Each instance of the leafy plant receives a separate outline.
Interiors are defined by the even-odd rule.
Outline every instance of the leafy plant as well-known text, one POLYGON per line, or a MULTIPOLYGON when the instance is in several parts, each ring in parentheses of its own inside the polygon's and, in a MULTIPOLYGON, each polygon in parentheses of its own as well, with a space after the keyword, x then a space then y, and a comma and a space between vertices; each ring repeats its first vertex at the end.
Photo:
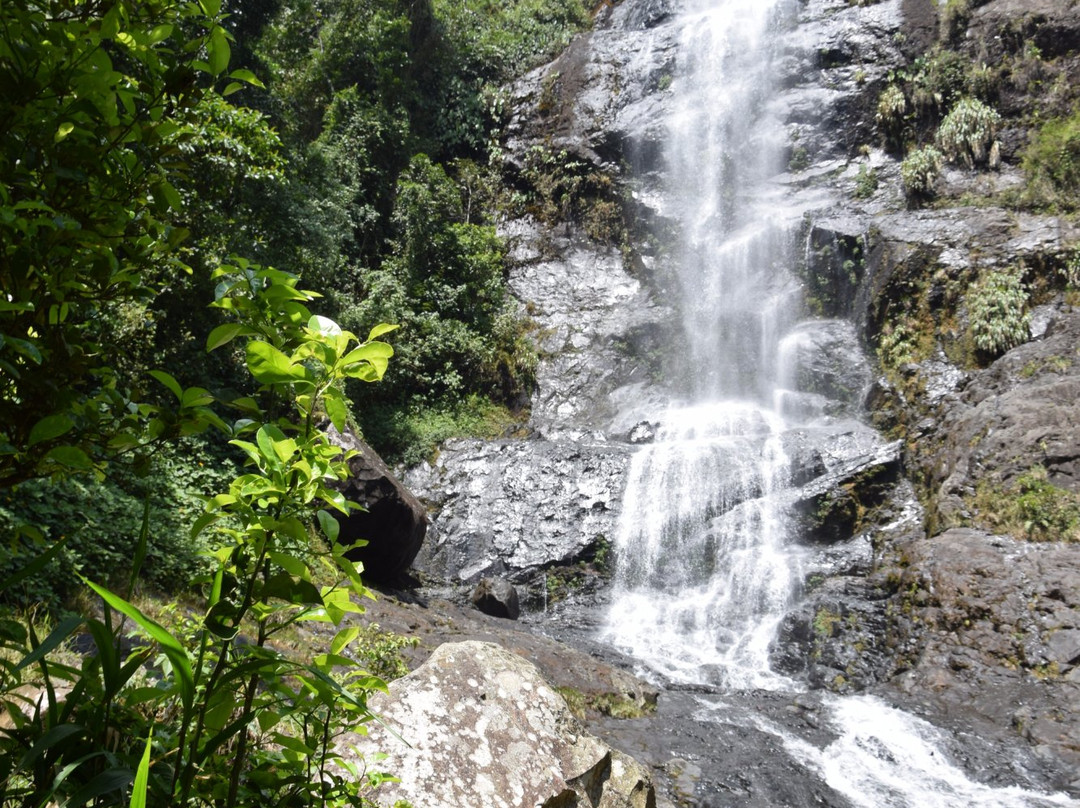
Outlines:
POLYGON ((858 198, 864 199, 873 196, 877 189, 879 184, 877 172, 872 166, 865 163, 860 165, 858 173, 855 180, 855 190, 854 195, 858 198))
MULTIPOLYGON (((237 316, 210 333, 206 346, 212 350, 244 337, 246 366, 265 394, 269 411, 247 398, 233 403, 245 416, 232 425, 233 444, 248 457, 249 468, 209 501, 191 531, 196 536, 212 527, 217 537, 213 568, 204 579, 207 611, 169 631, 123 597, 94 582, 86 582, 104 601, 104 619, 66 619, 41 643, 30 637, 33 653, 3 670, 4 703, 17 729, 0 742, 7 765, 4 800, 16 797, 32 805, 51 800, 81 805, 91 795, 122 793, 138 776, 141 789, 135 797, 149 805, 235 805, 261 803, 271 794, 289 804, 362 805, 365 780, 333 747, 339 734, 368 720, 366 694, 386 685, 358 668, 346 652, 362 633, 359 625, 339 629, 327 652, 306 663, 294 662, 273 647, 271 638, 300 619, 335 623, 363 609, 352 598, 367 595, 358 573, 337 543, 338 522, 333 513, 347 513, 351 506, 328 482, 347 475, 346 458, 316 425, 323 413, 342 429, 346 413, 342 383, 348 378, 378 381, 393 350, 376 338, 393 328, 378 325, 364 342, 305 307, 314 295, 298 288, 296 277, 241 262, 219 270, 216 306, 237 316), (83 623, 99 651, 78 670, 45 659, 83 623), (47 709, 30 706, 20 694, 21 670, 40 664, 47 709), (113 621, 114 614, 131 621, 148 644, 127 656, 120 652, 123 624, 113 621), (139 687, 136 675, 151 658, 163 673, 160 681, 139 687), (330 550, 312 556, 308 524, 317 523, 330 550), (316 587, 319 566, 338 573, 341 582, 316 587), (130 739, 118 747, 106 741, 111 734, 130 739), (54 681, 63 683, 67 699, 58 698, 54 681), (60 768, 67 773, 60 781, 51 774, 60 768)), ((133 561, 132 585, 147 553, 148 514, 133 561)), ((37 572, 58 553, 59 543, 13 577, 17 579, 37 572)), ((4 623, 4 638, 9 644, 24 641, 17 628, 4 623)), ((176 381, 160 374, 171 389, 176 381)))
POLYGON ((1069 116, 1050 120, 1040 127, 1024 153, 1022 166, 1027 177, 1027 191, 1030 199, 1045 204, 1055 204, 1065 208, 1072 208, 1076 205, 1075 197, 1080 188, 1080 110, 1069 116))
MULTIPOLYGON (((177 221, 184 202, 173 183, 185 167, 181 151, 194 110, 214 93, 213 84, 225 78, 231 49, 217 2, 182 0, 122 0, 106 9, 53 0, 42 3, 13 0, 1 6, 0 67, 6 89, 0 98, 0 304, 0 487, 48 474, 98 471, 103 457, 134 447, 111 444, 116 434, 151 414, 132 412, 130 383, 111 358, 119 353, 108 308, 121 302, 140 309, 183 268, 175 249, 187 234, 177 221)), ((246 71, 232 72, 235 85, 256 80, 246 71)))
POLYGON ((977 513, 994 529, 1004 531, 1018 538, 1036 541, 1080 541, 1080 498, 1074 493, 1056 486, 1049 482, 1047 469, 1043 466, 1035 464, 1006 488, 984 481, 978 486, 973 502, 977 513))
POLYGON ((941 123, 935 139, 936 144, 950 161, 961 161, 970 168, 987 164, 995 168, 1000 160, 998 153, 999 147, 995 139, 1001 116, 985 103, 974 98, 964 98, 958 102, 941 123))
POLYGON ((966 298, 970 333, 976 349, 990 355, 997 355, 1029 339, 1029 315, 1027 311, 1028 293, 1022 282, 1023 267, 1015 266, 1007 269, 989 271, 982 274, 977 281, 969 286, 966 298))
POLYGON ((879 127, 883 134, 887 145, 898 147, 908 107, 907 100, 902 88, 894 83, 890 83, 882 92, 878 101, 875 118, 879 127))
POLYGON ((909 198, 916 199, 933 196, 935 183, 940 174, 944 160, 944 155, 933 146, 926 146, 910 153, 903 161, 901 165, 901 180, 905 193, 909 198))

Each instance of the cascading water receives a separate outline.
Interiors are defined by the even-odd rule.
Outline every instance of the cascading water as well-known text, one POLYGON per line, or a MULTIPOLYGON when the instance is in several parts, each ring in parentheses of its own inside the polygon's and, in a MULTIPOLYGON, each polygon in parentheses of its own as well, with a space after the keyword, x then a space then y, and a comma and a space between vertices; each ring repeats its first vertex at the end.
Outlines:
MULTIPOLYGON (((677 99, 668 132, 666 211, 682 228, 678 267, 684 330, 684 378, 670 382, 681 402, 660 415, 655 441, 632 458, 616 542, 615 585, 603 637, 670 683, 719 686, 730 691, 799 689, 796 683, 770 671, 767 652, 777 625, 799 594, 800 556, 784 506, 790 464, 783 450, 782 433, 798 425, 785 410, 793 374, 784 359, 798 349, 799 286, 790 272, 802 212, 786 203, 783 187, 769 180, 783 172, 785 132, 782 122, 769 119, 768 100, 773 89, 776 31, 797 12, 796 0, 714 0, 709 7, 693 6, 682 13, 681 68, 670 86, 677 99)), ((934 728, 871 698, 824 698, 839 740, 821 750, 756 717, 747 722, 780 738, 792 757, 855 805, 903 807, 980 803, 1004 808, 1074 804, 1065 797, 1036 795, 1017 788, 994 789, 971 782, 945 760, 934 728)))
POLYGON ((655 445, 637 454, 632 463, 618 538, 617 597, 607 629, 607 639, 676 681, 720 683, 735 686, 764 685, 770 677, 766 652, 775 627, 796 590, 797 564, 788 544, 789 530, 777 495, 786 487, 788 463, 779 440, 786 421, 773 407, 779 382, 779 342, 798 312, 798 287, 789 271, 796 219, 780 206, 767 181, 780 170, 782 128, 762 114, 772 83, 770 30, 788 11, 788 0, 729 0, 713 8, 688 11, 680 51, 687 61, 672 87, 679 101, 670 125, 668 155, 671 214, 683 227, 679 276, 688 372, 679 392, 687 401, 664 414, 655 445))

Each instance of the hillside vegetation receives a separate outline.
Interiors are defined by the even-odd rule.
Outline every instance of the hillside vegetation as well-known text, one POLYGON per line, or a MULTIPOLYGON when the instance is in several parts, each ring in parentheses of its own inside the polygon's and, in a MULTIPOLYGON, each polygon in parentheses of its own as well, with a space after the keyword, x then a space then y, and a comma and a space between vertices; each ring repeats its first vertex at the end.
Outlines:
POLYGON ((7 714, 0 744, 0 794, 5 804, 367 805, 381 775, 349 769, 335 754, 334 738, 369 719, 365 697, 386 684, 355 666, 358 657, 380 671, 401 641, 344 625, 366 589, 337 542, 337 516, 352 507, 326 482, 345 475, 344 459, 319 425, 352 423, 392 459, 417 459, 452 433, 502 430, 523 414, 535 358, 524 320, 505 291, 505 247, 493 228, 500 207, 498 134, 504 118, 498 86, 556 53, 589 19, 580 3, 345 0, 285 2, 13 0, 0 12, 0 339, 0 643, 0 685, 7 714), (326 652, 298 660, 277 649, 299 619, 340 625, 326 652), (80 657, 67 650, 72 640, 95 653, 80 657), (165 592, 177 605, 146 597, 165 592))

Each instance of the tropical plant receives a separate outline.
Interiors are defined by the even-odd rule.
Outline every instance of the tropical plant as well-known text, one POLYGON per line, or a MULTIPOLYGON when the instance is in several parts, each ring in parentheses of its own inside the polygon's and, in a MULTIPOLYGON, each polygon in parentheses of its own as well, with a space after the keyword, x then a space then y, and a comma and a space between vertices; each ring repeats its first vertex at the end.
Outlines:
POLYGON ((970 168, 988 163, 993 169, 1000 160, 998 153, 999 147, 994 139, 1001 121, 1001 115, 984 103, 974 98, 964 98, 958 102, 943 120, 937 132, 935 143, 950 161, 961 161, 970 168))
MULTIPOLYGON (((337 750, 339 735, 371 719, 365 698, 385 683, 359 669, 346 652, 362 633, 358 625, 339 629, 327 651, 306 662, 292 660, 274 648, 273 637, 298 621, 313 620, 340 625, 346 616, 363 611, 355 599, 367 594, 356 569, 338 543, 338 515, 355 508, 330 484, 348 474, 344 455, 317 425, 323 416, 343 429, 346 411, 342 383, 349 378, 378 381, 393 350, 376 338, 394 327, 379 325, 362 341, 305 306, 315 295, 298 288, 296 277, 242 262, 219 269, 216 306, 237 317, 210 333, 206 346, 212 351, 242 337, 246 366, 262 390, 266 408, 247 398, 232 403, 244 416, 230 426, 234 444, 248 457, 249 467, 225 491, 209 499, 192 532, 197 535, 212 528, 217 537, 212 569, 204 578, 206 607, 170 630, 133 605, 129 596, 147 551, 148 516, 144 520, 126 598, 92 581, 85 582, 103 600, 103 618, 67 618, 43 641, 9 621, 0 625, 0 637, 10 649, 29 645, 32 650, 16 662, 0 665, 3 704, 15 727, 0 740, 4 803, 122 804, 134 783, 134 799, 145 805, 251 805, 273 800, 290 805, 364 805, 363 791, 375 782, 337 750), (84 625, 98 650, 77 669, 51 660, 48 655, 84 625), (312 553, 309 526, 317 523, 328 550, 312 553), (144 642, 125 654, 127 621, 144 642), (24 675, 37 668, 37 688, 27 689, 24 675)), ((48 564, 60 543, 4 582, 8 586, 48 564)), ((192 394, 162 372, 160 381, 180 399, 192 394)))
POLYGON ((905 193, 909 198, 916 199, 933 196, 934 192, 934 186, 940 174, 944 160, 942 153, 932 146, 926 146, 910 153, 903 161, 901 165, 901 180, 905 193))
POLYGON ((970 333, 974 344, 977 349, 990 355, 997 355, 1029 339, 1029 315, 1027 311, 1028 293, 1022 282, 1023 269, 1019 265, 1005 269, 991 270, 980 275, 977 281, 969 286, 966 299, 970 333))
MULTIPOLYGON (((0 364, 0 488, 34 476, 99 469, 105 455, 138 448, 114 437, 137 426, 148 439, 162 436, 173 418, 133 407, 129 379, 120 374, 114 361, 118 321, 107 313, 126 307, 134 320, 152 297, 185 269, 175 252, 186 233, 177 221, 183 202, 173 182, 185 166, 182 154, 192 116, 213 93, 212 84, 226 77, 230 51, 218 0, 121 0, 107 8, 68 0, 12 0, 0 6, 0 68, 5 90, 0 96, 0 364)), ((248 71, 233 71, 234 85, 255 80, 248 71)))

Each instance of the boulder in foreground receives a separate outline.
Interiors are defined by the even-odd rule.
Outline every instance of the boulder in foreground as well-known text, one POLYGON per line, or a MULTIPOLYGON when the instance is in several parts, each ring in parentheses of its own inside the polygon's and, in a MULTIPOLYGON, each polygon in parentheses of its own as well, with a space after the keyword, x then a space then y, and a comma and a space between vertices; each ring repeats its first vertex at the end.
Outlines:
POLYGON ((496 645, 471 641, 441 645, 415 672, 391 684, 390 695, 378 695, 369 702, 372 709, 401 739, 377 724, 371 724, 369 736, 349 739, 370 760, 377 751, 388 755, 378 766, 400 778, 400 782, 383 785, 378 796, 386 804, 400 799, 425 808, 569 808, 656 808, 656 797, 648 772, 639 763, 584 732, 560 695, 548 685, 530 662, 496 645))

